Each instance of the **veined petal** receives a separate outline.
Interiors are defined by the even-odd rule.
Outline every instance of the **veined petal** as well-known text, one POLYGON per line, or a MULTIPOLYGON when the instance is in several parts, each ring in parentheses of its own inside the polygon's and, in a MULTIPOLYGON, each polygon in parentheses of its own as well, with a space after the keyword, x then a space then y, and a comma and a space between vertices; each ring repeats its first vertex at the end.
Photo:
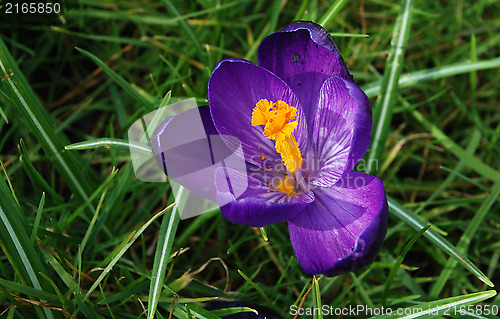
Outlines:
POLYGON ((383 184, 378 178, 366 174, 355 172, 349 172, 335 186, 328 188, 318 188, 314 190, 315 196, 315 202, 289 220, 289 231, 292 244, 297 257, 303 269, 310 274, 324 274, 328 276, 333 276, 362 269, 371 263, 380 249, 385 236, 387 227, 388 207, 383 184))
MULTIPOLYGON (((260 100, 265 99, 273 102, 282 101, 297 109, 296 119, 298 126, 294 133, 300 147, 305 147, 307 139, 307 124, 298 99, 287 84, 271 72, 246 60, 228 59, 218 63, 210 79, 208 87, 208 95, 211 114, 216 128, 221 136, 234 136, 240 141, 247 161, 263 168, 263 162, 267 159, 279 159, 280 155, 275 150, 274 142, 263 135, 264 126, 252 126, 252 112, 260 100)), ((233 148, 232 142, 228 140, 228 147, 233 148)))
POLYGON ((221 207, 221 211, 222 215, 232 222, 246 225, 254 227, 262 227, 287 220, 295 215, 310 203, 314 201, 314 194, 311 192, 299 194, 287 194, 280 191, 277 188, 286 178, 285 174, 275 173, 262 170, 255 166, 248 165, 246 171, 231 169, 219 168, 216 173, 217 201, 221 207), (243 194, 240 196, 234 196, 234 189, 243 189, 239 182, 246 182, 248 186, 243 194))
POLYGON ((334 185, 344 173, 350 172, 364 155, 369 145, 372 125, 371 104, 364 92, 353 83, 336 76, 332 76, 326 80, 321 88, 317 109, 314 115, 311 129, 312 133, 312 142, 320 170, 313 185, 325 187, 334 185))
POLYGON ((311 122, 310 114, 317 104, 320 89, 324 81, 332 75, 337 75, 349 81, 353 81, 336 46, 328 32, 320 26, 312 22, 296 21, 284 29, 271 34, 264 39, 259 48, 259 65, 269 70, 284 80, 292 89, 299 98, 309 123, 311 122))

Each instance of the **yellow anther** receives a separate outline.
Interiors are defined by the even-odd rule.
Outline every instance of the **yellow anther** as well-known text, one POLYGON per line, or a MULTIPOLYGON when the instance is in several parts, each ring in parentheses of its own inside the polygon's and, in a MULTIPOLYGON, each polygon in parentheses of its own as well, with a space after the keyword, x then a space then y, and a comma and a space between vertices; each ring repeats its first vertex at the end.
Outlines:
POLYGON ((252 113, 252 126, 265 125, 263 135, 268 138, 276 141, 275 147, 282 159, 286 167, 292 172, 301 167, 303 162, 300 150, 297 142, 295 138, 292 134, 295 129, 298 125, 297 121, 290 121, 296 118, 297 114, 297 109, 280 100, 275 103, 266 99, 261 99, 256 105, 252 113))
POLYGON ((267 123, 268 119, 272 117, 272 115, 274 107, 274 103, 270 102, 269 101, 265 99, 261 99, 256 105, 257 106, 253 109, 252 116, 252 125, 255 126, 260 125, 264 125, 267 123))
POLYGON ((283 179, 284 180, 279 181, 277 186, 276 188, 280 191, 287 194, 297 194, 299 193, 295 192, 295 186, 294 179, 287 176, 283 179))
POLYGON ((280 154, 283 161, 285 165, 291 172, 295 172, 297 168, 302 167, 303 162, 298 144, 294 136, 292 135, 287 135, 282 140, 279 138, 276 139, 276 146, 275 144, 276 149, 280 154))

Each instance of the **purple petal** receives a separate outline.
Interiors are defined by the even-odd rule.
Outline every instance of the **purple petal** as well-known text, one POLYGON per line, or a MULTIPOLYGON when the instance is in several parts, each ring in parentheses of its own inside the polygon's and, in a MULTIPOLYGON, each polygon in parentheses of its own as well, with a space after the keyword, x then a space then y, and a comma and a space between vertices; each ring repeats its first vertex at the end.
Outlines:
MULTIPOLYGON (((181 184, 195 194, 203 198, 216 201, 215 173, 217 168, 222 166, 237 169, 245 169, 245 161, 233 151, 227 147, 218 134, 211 119, 208 106, 190 109, 166 120, 154 132, 152 138, 152 145, 153 153, 158 164, 171 179, 181 184)), ((233 190, 238 194, 242 194, 245 188, 233 190)), ((236 139, 232 143, 237 144, 236 139)))
POLYGON ((371 263, 380 249, 387 230, 388 206, 382 182, 376 177, 356 172, 347 173, 335 186, 328 188, 318 188, 314 190, 315 196, 315 202, 289 220, 289 231, 292 244, 297 257, 303 269, 310 274, 324 274, 328 276, 333 276, 362 269, 371 263))
POLYGON ((349 81, 353 81, 337 48, 328 32, 320 26, 312 22, 296 21, 283 30, 273 33, 264 39, 259 48, 259 65, 273 72, 285 81, 297 95, 301 103, 309 123, 311 122, 310 114, 316 106, 320 89, 324 81, 332 75, 337 75, 349 81))
MULTIPOLYGON (((263 136, 264 125, 252 126, 252 112, 258 101, 264 99, 275 102, 279 100, 297 108, 297 116, 298 126, 293 133, 301 149, 305 149, 307 138, 307 124, 299 101, 288 85, 275 75, 263 68, 245 60, 229 59, 218 63, 209 81, 208 90, 208 96, 212 118, 219 135, 236 137, 241 143, 246 161, 261 167, 265 159, 281 159, 275 148, 275 142, 263 136)), ((235 149, 231 141, 225 140, 230 148, 235 149)))
POLYGON ((350 172, 363 156, 369 145, 372 125, 371 106, 370 102, 362 90, 353 83, 338 77, 334 76, 327 79, 321 88, 318 108, 315 112, 311 129, 313 145, 320 169, 319 173, 313 184, 319 186, 326 187, 334 185, 339 178, 346 172, 350 172))
MULTIPOLYGON (((159 166, 163 168, 166 174, 166 164, 161 153, 167 150, 184 145, 187 142, 196 141, 205 136, 217 133, 211 119, 208 106, 201 106, 201 107, 190 109, 169 118, 160 124, 153 134, 151 141, 153 153, 159 166), (185 137, 186 132, 192 133, 185 137)), ((195 153, 198 152, 205 154, 204 150, 198 147, 192 149, 193 154, 186 153, 190 149, 182 148, 180 155, 185 156, 187 161, 198 161, 200 156, 190 156, 192 155, 201 155, 195 153)))
POLYGON ((221 211, 222 215, 232 222, 246 225, 254 227, 262 227, 287 220, 295 215, 310 203, 314 201, 314 194, 311 192, 299 194, 286 194, 276 190, 272 185, 276 179, 280 180, 284 178, 284 174, 270 172, 266 172, 255 166, 251 167, 249 165, 246 171, 219 168, 216 173, 217 201, 221 207, 221 211), (241 189, 240 182, 246 182, 248 185, 245 192, 239 197, 234 195, 234 189, 241 189))

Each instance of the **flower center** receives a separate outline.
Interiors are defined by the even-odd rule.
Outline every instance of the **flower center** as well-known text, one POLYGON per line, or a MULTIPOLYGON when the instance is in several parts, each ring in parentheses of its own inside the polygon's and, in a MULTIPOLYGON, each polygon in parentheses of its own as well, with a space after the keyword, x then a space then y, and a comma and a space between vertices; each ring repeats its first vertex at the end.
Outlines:
POLYGON ((298 194, 295 190, 295 183, 294 178, 290 176, 287 174, 284 179, 280 180, 276 186, 277 190, 281 191, 282 193, 289 194, 298 194))
POLYGON ((288 170, 293 172, 302 167, 303 162, 300 149, 296 140, 292 133, 298 125, 297 121, 290 121, 296 118, 297 109, 280 100, 275 103, 266 99, 261 99, 256 105, 252 113, 252 126, 265 125, 263 135, 268 138, 276 141, 275 147, 288 170))

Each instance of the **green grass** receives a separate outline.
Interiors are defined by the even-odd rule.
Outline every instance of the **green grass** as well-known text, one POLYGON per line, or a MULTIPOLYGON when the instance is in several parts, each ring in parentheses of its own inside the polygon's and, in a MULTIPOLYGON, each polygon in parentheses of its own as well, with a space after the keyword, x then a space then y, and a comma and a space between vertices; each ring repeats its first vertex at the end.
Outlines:
MULTIPOLYGON (((204 310, 204 303, 215 298, 237 299, 271 308, 288 318, 290 306, 343 308, 359 306, 402 308, 422 307, 421 318, 488 318, 484 310, 500 306, 500 299, 491 286, 499 283, 500 235, 500 58, 500 5, 495 1, 399 1, 285 1, 243 0, 155 1, 83 0, 62 19, 27 30, 0 30, 0 158, 2 162, 0 189, 0 316, 8 318, 177 318, 215 318, 232 312, 204 310), (214 67, 221 58, 237 57, 257 62, 257 49, 263 37, 296 19, 313 20, 325 26, 332 34, 352 74, 370 98, 375 112, 371 148, 366 157, 378 164, 360 168, 381 178, 389 195, 390 215, 387 238, 377 260, 364 271, 332 278, 307 276, 295 258, 285 222, 265 228, 266 241, 260 230, 230 223, 217 212, 179 221, 168 184, 142 182, 136 179, 126 144, 127 130, 133 122, 164 104, 194 97, 200 105, 207 103, 207 82, 214 67)), ((139 145, 133 147, 140 152, 150 152, 139 145)))

